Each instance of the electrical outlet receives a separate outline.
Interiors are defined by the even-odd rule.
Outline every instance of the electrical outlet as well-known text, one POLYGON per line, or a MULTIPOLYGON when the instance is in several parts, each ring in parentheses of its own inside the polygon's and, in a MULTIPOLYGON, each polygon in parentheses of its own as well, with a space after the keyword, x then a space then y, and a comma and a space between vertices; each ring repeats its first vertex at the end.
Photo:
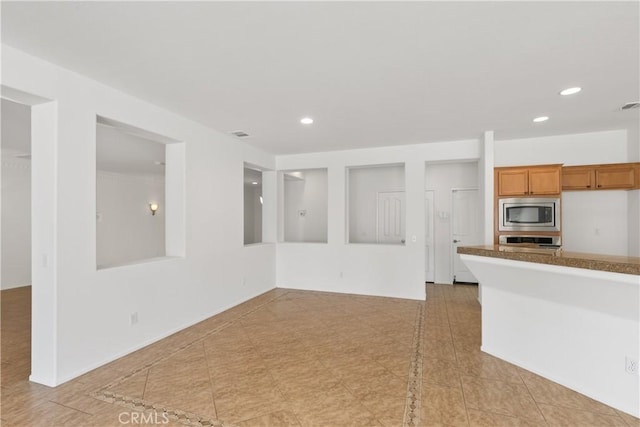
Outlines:
POLYGON ((136 312, 132 313, 131 312, 130 319, 130 325, 133 326, 137 324, 138 322, 138 313, 136 312))
POLYGON ((630 374, 638 374, 638 361, 628 356, 626 356, 625 361, 625 371, 630 374))

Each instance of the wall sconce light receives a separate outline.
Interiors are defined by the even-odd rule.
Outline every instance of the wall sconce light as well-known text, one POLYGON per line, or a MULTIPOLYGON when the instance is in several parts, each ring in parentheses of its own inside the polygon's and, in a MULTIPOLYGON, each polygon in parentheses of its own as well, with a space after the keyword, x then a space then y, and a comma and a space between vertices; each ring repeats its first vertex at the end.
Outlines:
POLYGON ((157 210, 158 210, 159 205, 156 203, 151 203, 150 202, 149 207, 152 213, 152 215, 155 215, 157 210))

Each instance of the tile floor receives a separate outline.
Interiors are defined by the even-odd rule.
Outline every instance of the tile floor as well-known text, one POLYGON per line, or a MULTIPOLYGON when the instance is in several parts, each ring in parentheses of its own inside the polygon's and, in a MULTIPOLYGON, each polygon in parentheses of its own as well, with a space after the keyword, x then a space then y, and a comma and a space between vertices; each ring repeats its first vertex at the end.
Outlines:
POLYGON ((0 420, 3 426, 121 426, 125 425, 260 426, 585 426, 640 426, 640 421, 531 373, 480 352, 480 308, 477 302, 477 287, 469 285, 427 285, 427 302, 384 298, 276 289, 53 389, 28 382, 30 303, 29 288, 2 292, 2 371, 0 420))

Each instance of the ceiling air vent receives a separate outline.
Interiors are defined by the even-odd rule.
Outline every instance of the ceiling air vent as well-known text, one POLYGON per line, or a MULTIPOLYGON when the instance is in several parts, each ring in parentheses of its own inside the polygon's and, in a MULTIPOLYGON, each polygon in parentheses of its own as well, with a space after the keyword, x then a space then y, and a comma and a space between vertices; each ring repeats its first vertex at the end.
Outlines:
POLYGON ((244 138, 249 136, 249 134, 241 130, 236 130, 229 133, 239 138, 244 138))
POLYGON ((640 102, 636 102, 631 102, 624 104, 621 108, 621 110, 627 110, 636 108, 640 107, 640 102))

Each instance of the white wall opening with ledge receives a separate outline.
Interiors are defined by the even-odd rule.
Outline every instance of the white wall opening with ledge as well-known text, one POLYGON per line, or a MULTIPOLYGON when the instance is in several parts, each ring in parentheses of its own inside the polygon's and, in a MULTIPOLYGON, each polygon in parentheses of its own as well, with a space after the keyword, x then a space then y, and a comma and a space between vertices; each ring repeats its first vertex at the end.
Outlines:
POLYGON ((323 243, 327 243, 328 239, 328 176, 326 167, 321 169, 305 169, 279 172, 279 181, 282 186, 282 193, 283 199, 281 205, 282 215, 282 236, 281 241, 288 242, 323 243))
POLYGON ((184 240, 184 227, 180 227, 180 211, 184 197, 184 174, 179 171, 184 169, 184 144, 167 137, 98 115, 96 125, 96 266, 98 270, 160 260, 166 257, 184 256, 184 246, 179 243, 184 240))
POLYGON ((350 167, 347 169, 348 191, 348 243, 356 243, 402 245, 406 243, 405 229, 406 219, 405 170, 404 164, 391 164, 389 165, 381 165, 350 167))

